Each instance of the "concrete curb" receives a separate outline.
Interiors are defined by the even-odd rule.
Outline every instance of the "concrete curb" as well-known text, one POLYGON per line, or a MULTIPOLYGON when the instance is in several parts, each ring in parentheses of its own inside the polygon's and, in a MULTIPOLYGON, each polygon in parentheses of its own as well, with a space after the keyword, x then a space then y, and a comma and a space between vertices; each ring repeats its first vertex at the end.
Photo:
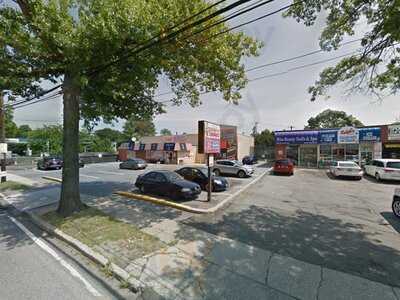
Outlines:
POLYGON ((140 200, 153 203, 159 205, 165 206, 184 211, 199 214, 206 214, 213 213, 220 209, 226 205, 232 200, 251 186, 258 182, 262 178, 268 173, 269 173, 271 169, 268 169, 261 174, 255 179, 236 192, 225 199, 213 207, 206 209, 195 208, 190 206, 185 205, 163 199, 145 195, 135 193, 120 191, 115 192, 115 194, 136 200, 140 200))
POLYGON ((47 180, 56 182, 61 183, 62 183, 62 180, 58 178, 47 176, 42 176, 42 178, 47 180))
POLYGON ((143 283, 132 277, 125 270, 118 266, 102 255, 92 250, 89 246, 70 236, 41 219, 40 217, 35 214, 31 212, 25 212, 30 218, 34 224, 35 224, 43 230, 51 234, 67 243, 87 257, 96 263, 102 266, 110 269, 114 276, 127 282, 133 287, 133 292, 138 292, 146 287, 143 283))

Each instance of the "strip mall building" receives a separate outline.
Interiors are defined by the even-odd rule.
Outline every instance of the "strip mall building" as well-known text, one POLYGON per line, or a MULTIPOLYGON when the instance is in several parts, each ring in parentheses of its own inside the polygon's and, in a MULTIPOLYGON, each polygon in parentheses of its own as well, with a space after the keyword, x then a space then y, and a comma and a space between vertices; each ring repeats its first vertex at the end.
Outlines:
POLYGON ((369 126, 357 128, 353 127, 347 127, 336 129, 306 130, 292 131, 275 131, 275 155, 276 159, 291 158, 299 167, 309 167, 311 168, 328 166, 333 161, 347 160, 360 161, 368 161, 372 159, 385 158, 400 158, 400 124, 388 125, 369 126))
MULTIPOLYGON (((152 136, 140 138, 140 141, 123 143, 118 149, 118 156, 121 161, 134 157, 144 159, 148 161, 153 161, 162 160, 166 163, 171 164, 180 164, 205 163, 205 155, 198 153, 198 134, 181 134, 183 135, 161 136, 152 136)), ((244 156, 249 155, 254 153, 254 137, 243 135, 237 133, 237 127, 228 125, 220 125, 220 129, 221 139, 220 144, 221 152, 215 158, 224 158, 241 160, 244 156)))

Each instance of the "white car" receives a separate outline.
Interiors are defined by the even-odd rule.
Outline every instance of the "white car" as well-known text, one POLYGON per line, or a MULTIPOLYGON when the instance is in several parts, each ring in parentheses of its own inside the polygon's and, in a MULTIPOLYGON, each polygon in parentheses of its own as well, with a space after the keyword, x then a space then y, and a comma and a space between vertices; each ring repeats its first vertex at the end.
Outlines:
POLYGON ((213 171, 216 176, 220 176, 222 174, 231 175, 235 175, 241 178, 243 178, 247 176, 251 176, 254 172, 254 170, 251 166, 245 165, 244 166, 241 162, 234 160, 219 160, 214 163, 213 171))
POLYGON ((395 192, 393 197, 392 208, 394 214, 399 218, 400 218, 400 189, 395 189, 395 192))
POLYGON ((357 163, 350 161, 337 161, 330 167, 330 171, 333 176, 338 177, 353 177, 359 179, 361 179, 363 175, 363 171, 357 163))
POLYGON ((374 177, 377 181, 384 180, 400 180, 400 159, 377 159, 372 161, 367 165, 365 165, 365 172, 366 174, 374 177))

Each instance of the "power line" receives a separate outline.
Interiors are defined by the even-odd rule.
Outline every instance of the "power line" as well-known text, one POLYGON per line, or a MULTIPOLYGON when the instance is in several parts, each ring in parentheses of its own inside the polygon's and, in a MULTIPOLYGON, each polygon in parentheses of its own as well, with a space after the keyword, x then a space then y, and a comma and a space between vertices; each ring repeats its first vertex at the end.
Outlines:
POLYGON ((100 68, 89 73, 89 75, 94 75, 98 73, 115 64, 119 63, 123 60, 128 58, 136 54, 152 47, 156 45, 170 40, 180 34, 196 26, 206 22, 218 16, 239 6, 252 0, 238 0, 233 3, 210 14, 173 32, 167 35, 163 35, 155 41, 152 42, 146 45, 143 45, 154 39, 154 37, 140 44, 141 47, 133 49, 133 52, 119 58, 104 65, 99 67, 100 68))
MULTIPOLYGON (((301 55, 295 56, 288 58, 279 60, 269 63, 260 65, 246 69, 245 68, 245 72, 249 72, 260 69, 279 64, 292 61, 319 53, 323 52, 325 51, 321 49, 313 51, 309 52, 308 52, 301 55)), ((357 39, 346 42, 341 44, 340 46, 344 46, 362 40, 361 38, 357 39)), ((172 91, 168 91, 170 92, 164 92, 156 95, 155 97, 157 97, 175 93, 172 91)), ((287 72, 286 70, 285 72, 280 72, 275 74, 286 74, 287 72)))
MULTIPOLYGON (((216 11, 211 14, 206 16, 201 19, 194 22, 176 31, 171 33, 164 37, 141 47, 137 49, 132 53, 124 56, 112 62, 110 62, 100 67, 100 69, 95 70, 88 75, 94 75, 99 72, 112 65, 120 62, 124 59, 128 58, 133 55, 143 51, 151 47, 163 42, 168 41, 177 36, 177 35, 218 16, 225 12, 229 11, 251 0, 239 0, 229 5, 216 11)), ((254 9, 271 2, 275 0, 268 0, 259 4, 232 15, 228 18, 224 18, 220 21, 212 24, 203 29, 190 35, 192 36, 209 29, 222 23, 223 22, 227 21, 254 9)), ((197 16, 213 7, 217 5, 215 4, 190 17, 185 21, 192 19, 197 16)), ((139 46, 153 40, 163 36, 161 32, 160 34, 138 45, 139 46)), ((63 85, 59 85, 41 95, 44 95, 62 86, 63 85)), ((19 104, 24 104, 33 100, 31 99, 27 99, 18 103, 19 104)), ((176 25, 171 28, 173 28, 180 26, 176 25)), ((219 1, 218 4, 223 2, 225 1, 219 1)), ((39 97, 37 96, 32 99, 34 99, 39 97)), ((33 104, 41 101, 35 102, 31 104, 33 104)), ((23 105, 22 107, 27 105, 23 105)))

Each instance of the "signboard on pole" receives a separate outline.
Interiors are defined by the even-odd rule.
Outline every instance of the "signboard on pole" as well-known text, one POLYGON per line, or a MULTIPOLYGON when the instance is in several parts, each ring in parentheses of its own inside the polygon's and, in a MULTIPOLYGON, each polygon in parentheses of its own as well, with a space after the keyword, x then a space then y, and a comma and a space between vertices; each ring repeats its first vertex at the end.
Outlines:
POLYGON ((400 140, 400 124, 397 124, 393 125, 389 125, 388 128, 388 140, 392 141, 395 140, 400 140))
POLYGON ((8 151, 7 143, 0 143, 0 153, 7 153, 8 151))
POLYGON ((207 121, 199 121, 198 128, 198 148, 199 146, 198 152, 204 154, 220 154, 220 140, 221 138, 220 125, 215 124, 207 121))

